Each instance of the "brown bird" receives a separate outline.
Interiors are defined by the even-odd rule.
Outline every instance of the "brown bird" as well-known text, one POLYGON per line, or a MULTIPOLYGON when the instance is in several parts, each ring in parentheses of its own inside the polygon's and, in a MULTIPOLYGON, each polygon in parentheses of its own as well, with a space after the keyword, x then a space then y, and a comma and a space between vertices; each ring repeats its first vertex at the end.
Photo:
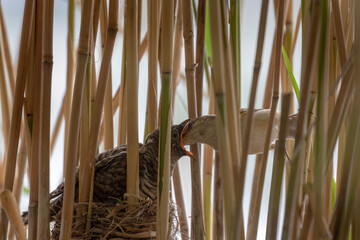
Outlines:
MULTIPOLYGON (((104 152, 96 156, 95 161, 95 171, 93 195, 93 202, 115 203, 115 199, 122 199, 126 191, 127 150, 127 145, 122 145, 104 152)), ((147 197, 155 201, 157 197, 158 158, 159 133, 159 129, 157 129, 147 136, 144 144, 139 143, 139 193, 141 197, 147 197)), ((175 166, 179 159, 187 154, 186 150, 181 147, 180 140, 181 133, 188 120, 186 120, 178 125, 171 126, 171 160, 170 173, 172 176, 175 166)), ((51 219, 61 211, 63 201, 64 185, 63 181, 50 195, 50 213, 51 219)), ((75 201, 78 202, 79 180, 79 173, 77 169, 76 175, 75 196, 75 201)), ((24 212, 22 217, 26 225, 27 224, 28 213, 24 212)))
MULTIPOLYGON (((210 145, 214 150, 219 151, 216 128, 216 115, 206 115, 190 120, 184 128, 182 134, 182 145, 197 143, 204 143, 210 145)), ((255 154, 262 153, 265 143, 267 127, 270 115, 270 109, 255 109, 253 117, 253 123, 251 139, 249 146, 249 154, 255 154)), ((289 115, 289 122, 287 132, 287 138, 294 138, 296 129, 297 119, 297 114, 289 115)), ((271 137, 271 142, 278 138, 280 121, 280 114, 276 111, 271 137)), ((241 126, 242 138, 246 127, 247 109, 240 109, 241 126)))

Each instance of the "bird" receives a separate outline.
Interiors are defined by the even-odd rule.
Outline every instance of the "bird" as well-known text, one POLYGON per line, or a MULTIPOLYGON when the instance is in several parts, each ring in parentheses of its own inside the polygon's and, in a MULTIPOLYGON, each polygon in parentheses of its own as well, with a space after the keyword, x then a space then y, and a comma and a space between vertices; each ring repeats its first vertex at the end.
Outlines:
MULTIPOLYGON (((205 115, 188 121, 188 122, 184 128, 181 137, 181 145, 190 145, 196 143, 202 143, 210 145, 215 151, 219 151, 216 128, 216 115, 205 115)), ((253 122, 251 140, 249 147, 249 154, 257 154, 262 153, 264 148, 267 129, 267 127, 270 115, 270 109, 254 109, 253 122)), ((288 117, 289 122, 287 130, 287 138, 295 138, 297 119, 297 114, 293 114, 288 117)), ((278 138, 280 123, 280 115, 277 111, 275 114, 270 143, 271 142, 278 138)), ((246 108, 242 108, 239 112, 241 120, 241 133, 245 133, 246 123, 246 118, 248 112, 246 108)))
MULTIPOLYGON (((93 202, 101 202, 115 205, 116 199, 123 199, 126 192, 127 156, 127 145, 125 144, 99 154, 95 158, 95 172, 94 177, 93 202)), ((139 143, 139 193, 140 197, 144 197, 156 202, 157 196, 158 159, 159 133, 159 128, 150 133, 143 144, 139 143)), ((180 144, 181 137, 181 133, 184 127, 189 120, 186 120, 179 124, 171 126, 171 141, 170 176, 172 176, 175 167, 179 159, 188 154, 185 148, 180 144)), ((60 212, 62 208, 64 189, 64 181, 55 190, 50 193, 50 213, 51 221, 55 220, 54 217, 60 212)), ((75 201, 78 202, 79 184, 79 169, 76 170, 75 195, 75 201)), ((28 212, 24 212, 22 216, 24 223, 28 224, 28 212)))

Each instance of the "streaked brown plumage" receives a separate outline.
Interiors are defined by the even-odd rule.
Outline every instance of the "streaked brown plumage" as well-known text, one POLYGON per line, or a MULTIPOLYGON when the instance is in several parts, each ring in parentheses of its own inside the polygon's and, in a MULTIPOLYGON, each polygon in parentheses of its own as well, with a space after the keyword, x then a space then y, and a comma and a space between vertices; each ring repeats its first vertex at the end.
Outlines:
MULTIPOLYGON (((127 145, 122 145, 104 152, 96 156, 95 161, 95 175, 94 182, 93 201, 100 202, 113 203, 117 199, 121 199, 126 191, 127 145)), ((158 154, 159 128, 148 135, 144 144, 139 143, 139 190, 140 196, 149 198, 155 201, 157 197, 158 154)), ((171 159, 170 174, 172 175, 175 165, 180 158, 186 155, 186 151, 181 147, 180 140, 181 133, 187 121, 187 120, 182 123, 171 127, 171 159)), ((64 183, 61 183, 54 191, 50 193, 51 217, 59 213, 62 207, 64 187, 64 183)), ((75 197, 76 203, 78 199, 78 170, 76 174, 75 197)), ((24 212, 23 217, 25 223, 27 223, 27 212, 24 212)))

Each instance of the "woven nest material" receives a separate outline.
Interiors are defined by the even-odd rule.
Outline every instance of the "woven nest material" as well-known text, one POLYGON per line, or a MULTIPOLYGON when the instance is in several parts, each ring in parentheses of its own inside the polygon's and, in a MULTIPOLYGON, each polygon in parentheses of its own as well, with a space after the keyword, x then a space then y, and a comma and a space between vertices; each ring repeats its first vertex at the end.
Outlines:
MULTIPOLYGON (((124 200, 116 199, 116 203, 110 205, 105 203, 93 202, 92 206, 91 225, 90 230, 84 233, 80 230, 86 226, 87 218, 86 214, 80 217, 76 217, 77 209, 88 209, 88 203, 75 203, 74 210, 74 215, 72 239, 156 239, 156 203, 147 198, 139 198, 138 203, 130 203, 124 200)), ((177 213, 181 215, 180 210, 172 201, 169 205, 169 225, 171 229, 170 238, 173 239, 178 239, 181 235, 177 213)), ((59 213, 55 218, 55 219, 51 234, 51 239, 59 239, 61 218, 59 213)))

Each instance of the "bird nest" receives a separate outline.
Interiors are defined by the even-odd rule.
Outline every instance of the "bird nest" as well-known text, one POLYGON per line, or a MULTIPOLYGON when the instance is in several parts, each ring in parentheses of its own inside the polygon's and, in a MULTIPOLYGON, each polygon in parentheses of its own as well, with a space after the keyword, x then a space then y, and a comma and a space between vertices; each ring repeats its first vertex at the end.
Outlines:
MULTIPOLYGON (((82 215, 78 218, 77 213, 79 209, 88 209, 88 203, 75 203, 74 210, 74 219, 73 224, 72 239, 156 239, 156 202, 154 202, 148 198, 139 198, 136 203, 131 203, 120 199, 116 199, 115 204, 110 205, 105 203, 95 202, 92 203, 91 225, 88 231, 84 233, 81 229, 85 228, 87 220, 87 214, 82 215)), ((170 235, 172 239, 176 239, 181 235, 177 213, 180 214, 181 209, 177 205, 170 201, 169 206, 169 222, 171 231, 170 235)), ((61 222, 61 217, 59 213, 55 218, 51 234, 51 239, 59 239, 61 222)))

